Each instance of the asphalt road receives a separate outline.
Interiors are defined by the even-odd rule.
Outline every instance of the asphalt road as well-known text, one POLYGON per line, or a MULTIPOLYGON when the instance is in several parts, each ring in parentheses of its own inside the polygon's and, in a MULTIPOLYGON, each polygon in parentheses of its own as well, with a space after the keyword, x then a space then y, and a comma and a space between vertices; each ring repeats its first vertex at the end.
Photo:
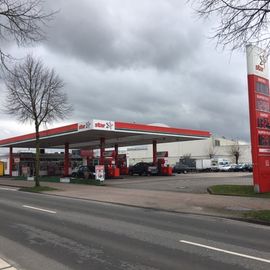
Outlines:
POLYGON ((0 257, 7 260, 19 269, 32 270, 90 269, 145 270, 164 269, 169 270, 178 269, 220 269, 270 269, 270 227, 212 217, 170 213, 140 208, 128 207, 53 196, 27 193, 1 188, 0 189, 0 257))
POLYGON ((159 176, 127 176, 123 179, 115 180, 116 179, 106 181, 106 185, 109 186, 121 188, 150 190, 163 191, 183 192, 188 193, 207 193, 207 187, 214 185, 230 184, 237 185, 235 184, 244 185, 251 185, 253 181, 252 180, 252 173, 246 172, 219 172, 215 173, 214 172, 210 173, 199 173, 177 174, 173 176, 169 177, 159 176))

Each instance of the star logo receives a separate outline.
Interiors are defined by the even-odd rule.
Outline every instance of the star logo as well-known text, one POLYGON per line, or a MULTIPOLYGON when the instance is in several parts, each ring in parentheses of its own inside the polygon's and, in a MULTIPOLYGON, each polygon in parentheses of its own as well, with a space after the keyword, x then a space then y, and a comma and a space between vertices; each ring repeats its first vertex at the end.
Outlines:
POLYGON ((265 53, 264 53, 259 56, 260 60, 259 66, 260 65, 264 67, 262 68, 264 68, 267 61, 267 57, 265 53))
POLYGON ((264 69, 265 71, 266 64, 268 60, 268 55, 266 51, 263 51, 263 52, 257 55, 258 59, 257 61, 258 61, 256 65, 255 66, 255 70, 261 72, 265 72, 264 69))
POLYGON ((90 128, 91 127, 91 123, 88 121, 87 123, 86 121, 85 128, 90 128))
POLYGON ((110 122, 106 122, 106 128, 108 129, 112 129, 113 125, 114 124, 110 122))

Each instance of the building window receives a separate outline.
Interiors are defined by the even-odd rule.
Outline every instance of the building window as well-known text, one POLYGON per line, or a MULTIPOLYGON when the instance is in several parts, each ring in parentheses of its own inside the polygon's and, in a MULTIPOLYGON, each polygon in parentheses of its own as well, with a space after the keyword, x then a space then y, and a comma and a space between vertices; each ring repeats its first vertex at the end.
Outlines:
POLYGON ((215 140, 215 146, 220 146, 220 140, 215 140))

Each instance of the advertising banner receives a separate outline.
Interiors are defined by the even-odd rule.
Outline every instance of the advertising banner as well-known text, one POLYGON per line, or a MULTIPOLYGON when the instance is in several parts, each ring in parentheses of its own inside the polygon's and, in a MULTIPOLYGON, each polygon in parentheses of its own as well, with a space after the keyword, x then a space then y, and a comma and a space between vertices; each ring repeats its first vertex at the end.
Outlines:
POLYGON ((106 130, 111 131, 115 130, 115 122, 113 121, 105 120, 101 120, 94 119, 84 122, 82 122, 78 123, 78 128, 77 128, 80 133, 80 131, 93 130, 106 130))
POLYGON ((102 130, 115 130, 115 123, 114 121, 102 120, 97 120, 95 119, 92 121, 93 129, 102 130))
POLYGON ((86 122, 82 122, 78 123, 78 131, 83 131, 92 129, 92 121, 88 121, 86 122))
POLYGON ((98 180, 103 182, 105 179, 105 169, 104 165, 96 165, 95 168, 95 180, 98 180))
POLYGON ((254 187, 256 192, 270 192, 270 107, 269 84, 267 56, 265 51, 253 45, 247 45, 247 60, 248 80, 249 102, 250 126, 253 167, 253 177, 254 187))

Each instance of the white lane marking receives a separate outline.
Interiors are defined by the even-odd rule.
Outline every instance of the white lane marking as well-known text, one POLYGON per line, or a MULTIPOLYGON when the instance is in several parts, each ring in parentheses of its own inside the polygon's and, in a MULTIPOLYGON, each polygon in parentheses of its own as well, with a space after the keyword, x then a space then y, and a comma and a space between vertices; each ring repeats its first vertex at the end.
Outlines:
POLYGON ((7 263, 7 262, 0 258, 0 269, 5 269, 3 268, 11 267, 11 265, 7 263))
POLYGON ((18 188, 10 188, 0 187, 0 190, 4 190, 13 191, 18 191, 18 188))
POLYGON ((56 214, 56 212, 51 210, 39 208, 26 205, 23 205, 24 208, 27 208, 40 211, 49 213, 54 214, 56 214))
POLYGON ((218 248, 217 248, 210 246, 204 245, 197 243, 183 240, 179 240, 179 242, 183 243, 200 247, 204 248, 221 252, 229 254, 246 258, 263 262, 268 263, 270 263, 270 260, 262 258, 252 256, 244 254, 234 252, 218 248))

